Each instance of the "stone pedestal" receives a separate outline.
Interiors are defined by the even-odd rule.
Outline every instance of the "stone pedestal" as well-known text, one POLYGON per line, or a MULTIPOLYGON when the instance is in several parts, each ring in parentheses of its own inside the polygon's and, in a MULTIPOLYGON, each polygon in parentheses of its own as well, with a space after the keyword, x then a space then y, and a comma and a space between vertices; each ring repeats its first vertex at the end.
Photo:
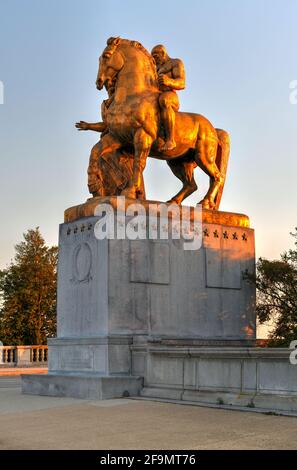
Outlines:
MULTIPOLYGON (((49 340, 49 373, 45 376, 23 376, 23 392, 28 393, 89 398, 119 397, 140 394, 150 344, 181 347, 187 346, 250 346, 254 344, 256 327, 254 310, 255 288, 245 279, 245 272, 254 273, 254 234, 245 215, 203 210, 201 227, 202 247, 196 250, 185 250, 184 239, 174 239, 169 230, 169 239, 96 239, 94 228, 100 217, 93 214, 97 204, 109 203, 115 208, 116 198, 94 198, 87 203, 67 210, 65 214, 65 222, 60 227, 58 281, 58 321, 57 338, 49 340)), ((148 214, 149 205, 157 204, 146 200, 142 205, 148 214)), ((126 200, 126 207, 136 201, 126 200)), ((132 217, 125 216, 124 224, 132 217)))

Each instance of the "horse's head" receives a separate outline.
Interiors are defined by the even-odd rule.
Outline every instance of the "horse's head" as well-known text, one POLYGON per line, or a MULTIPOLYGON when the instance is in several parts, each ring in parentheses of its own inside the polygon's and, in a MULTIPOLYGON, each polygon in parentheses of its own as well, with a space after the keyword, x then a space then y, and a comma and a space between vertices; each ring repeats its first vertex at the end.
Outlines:
POLYGON ((96 81, 96 86, 98 90, 101 90, 105 84, 107 90, 111 86, 115 79, 118 73, 122 68, 124 64, 124 59, 122 53, 117 49, 122 39, 118 38, 111 38, 107 40, 107 45, 99 59, 99 68, 96 81))

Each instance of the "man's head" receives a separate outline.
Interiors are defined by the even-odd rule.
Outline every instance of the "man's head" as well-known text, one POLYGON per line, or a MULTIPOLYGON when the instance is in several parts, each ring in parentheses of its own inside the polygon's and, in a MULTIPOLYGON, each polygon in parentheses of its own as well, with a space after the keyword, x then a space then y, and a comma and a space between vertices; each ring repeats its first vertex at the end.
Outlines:
POLYGON ((158 66, 164 64, 168 56, 165 46, 161 45, 157 45, 152 49, 151 53, 157 65, 158 66))

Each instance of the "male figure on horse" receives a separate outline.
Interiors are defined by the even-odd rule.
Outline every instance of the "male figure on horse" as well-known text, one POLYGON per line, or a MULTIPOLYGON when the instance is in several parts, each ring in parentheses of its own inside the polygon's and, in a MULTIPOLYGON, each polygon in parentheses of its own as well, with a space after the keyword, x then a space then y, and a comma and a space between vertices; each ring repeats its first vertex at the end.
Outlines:
POLYGON ((179 102, 176 90, 181 90, 185 88, 185 74, 183 62, 179 59, 173 59, 168 56, 166 49, 163 45, 157 45, 152 49, 151 53, 157 65, 158 79, 159 85, 161 92, 159 99, 159 103, 161 110, 161 118, 165 133, 165 144, 160 149, 160 151, 169 151, 176 148, 176 144, 174 136, 175 124, 175 114, 179 109, 179 102))
MULTIPOLYGON (((154 47, 152 56, 138 41, 119 38, 109 38, 99 60, 99 66, 96 82, 97 89, 102 90, 104 86, 109 90, 115 80, 116 84, 110 105, 105 109, 106 115, 105 123, 108 130, 101 139, 98 157, 100 161, 127 152, 132 155, 133 164, 132 173, 125 185, 117 182, 114 194, 121 190, 120 194, 128 198, 145 199, 143 187, 143 174, 148 156, 167 161, 172 171, 183 182, 183 188, 171 199, 179 204, 197 189, 193 173, 195 167, 199 166, 210 178, 210 188, 201 202, 205 209, 218 209, 224 185, 230 149, 230 138, 226 131, 214 128, 207 118, 199 114, 179 112, 176 91, 185 87, 185 78, 183 65, 180 60, 169 58, 164 46, 154 47), (165 128, 165 150, 159 152, 158 137, 160 126, 165 128)), ((110 179, 107 173, 104 178, 110 179)), ((109 187, 108 194, 112 193, 109 187)))

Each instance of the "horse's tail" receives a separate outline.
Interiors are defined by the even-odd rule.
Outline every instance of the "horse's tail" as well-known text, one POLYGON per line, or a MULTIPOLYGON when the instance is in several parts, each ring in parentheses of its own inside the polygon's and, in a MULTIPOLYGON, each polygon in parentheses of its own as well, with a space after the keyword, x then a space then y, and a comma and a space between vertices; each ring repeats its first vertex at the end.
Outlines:
POLYGON ((229 134, 225 131, 221 129, 216 129, 217 134, 218 138, 218 148, 216 158, 216 164, 224 180, 222 184, 219 189, 215 199, 215 209, 218 210, 222 196, 223 191, 224 187, 228 164, 230 152, 230 138, 229 134))

